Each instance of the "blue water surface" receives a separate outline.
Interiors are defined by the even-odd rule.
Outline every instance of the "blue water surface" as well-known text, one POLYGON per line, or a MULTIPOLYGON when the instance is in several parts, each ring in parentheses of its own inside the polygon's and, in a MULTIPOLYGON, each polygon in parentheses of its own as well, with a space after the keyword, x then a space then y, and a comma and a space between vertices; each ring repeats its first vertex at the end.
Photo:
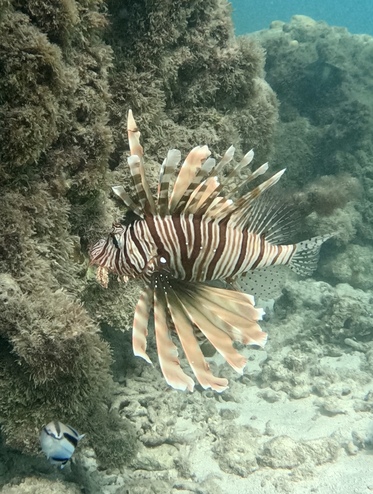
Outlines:
POLYGON ((368 34, 373 35, 373 0, 231 0, 233 11, 233 18, 237 35, 268 28, 270 24, 273 20, 280 20, 288 22, 293 15, 300 14, 309 16, 316 20, 322 20, 333 26, 345 26, 351 33, 360 34, 368 34))

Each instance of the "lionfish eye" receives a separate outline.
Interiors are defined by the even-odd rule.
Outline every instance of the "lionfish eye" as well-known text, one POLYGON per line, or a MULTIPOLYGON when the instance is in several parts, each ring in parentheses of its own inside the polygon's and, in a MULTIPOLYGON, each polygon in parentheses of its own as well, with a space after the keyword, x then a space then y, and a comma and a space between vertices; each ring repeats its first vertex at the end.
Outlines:
POLYGON ((115 236, 115 234, 111 233, 110 235, 112 239, 114 245, 116 249, 119 249, 120 248, 117 240, 115 236))

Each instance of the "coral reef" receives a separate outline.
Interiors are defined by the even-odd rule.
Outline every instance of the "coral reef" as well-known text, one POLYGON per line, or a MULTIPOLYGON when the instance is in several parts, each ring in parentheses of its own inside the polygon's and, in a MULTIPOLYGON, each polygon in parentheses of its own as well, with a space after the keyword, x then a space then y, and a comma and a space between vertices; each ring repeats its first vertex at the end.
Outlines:
POLYGON ((122 135, 123 121, 129 107, 133 108, 143 129, 148 156, 158 164, 168 148, 176 145, 183 149, 208 142, 217 154, 233 143, 239 150, 255 147, 260 159, 266 155, 270 146, 277 116, 277 99, 263 78, 264 52, 254 40, 235 40, 228 5, 224 0, 197 1, 182 7, 166 0, 133 2, 77 0, 28 0, 3 1, 0 13, 0 186, 1 198, 0 231, 0 417, 3 437, 8 447, 31 453, 38 451, 38 433, 43 424, 55 418, 71 424, 86 434, 85 447, 94 446, 96 458, 106 467, 118 466, 131 459, 136 452, 136 438, 129 423, 108 413, 112 396, 111 358, 109 345, 103 340, 97 323, 101 323, 112 342, 111 327, 129 329, 137 289, 114 285, 107 293, 93 282, 86 256, 87 246, 121 214, 113 200, 107 197, 108 186, 116 182, 129 183, 122 155, 127 146, 122 135), (150 127, 157 131, 150 136, 150 127))
MULTIPOLYGON (((360 458, 365 469, 364 451, 372 448, 371 413, 373 405, 372 381, 371 268, 368 242, 372 240, 371 155, 371 99, 368 93, 373 40, 299 16, 287 24, 278 22, 255 38, 234 39, 228 6, 224 0, 195 1, 179 7, 167 0, 111 1, 69 0, 7 0, 0 9, 0 193, 0 417, 1 427, 0 468, 1 486, 17 474, 17 481, 4 486, 1 492, 75 492, 78 484, 91 494, 241 492, 297 491, 305 478, 315 490, 328 480, 317 473, 340 458, 354 457, 354 479, 360 458), (264 324, 270 336, 267 353, 251 351, 245 376, 230 375, 231 388, 220 396, 201 390, 192 396, 168 390, 156 369, 131 357, 129 332, 113 332, 113 328, 129 329, 137 287, 113 282, 106 292, 95 283, 86 261, 86 247, 123 213, 108 195, 109 184, 130 184, 123 154, 128 147, 122 135, 128 106, 133 109, 141 125, 146 152, 156 168, 170 146, 185 149, 208 142, 216 155, 233 143, 239 151, 254 146, 261 161, 270 148, 277 114, 276 97, 263 79, 264 56, 257 39, 267 51, 267 75, 281 102, 274 157, 275 163, 288 165, 287 185, 296 188, 295 200, 302 211, 313 211, 303 228, 339 234, 327 247, 319 273, 337 286, 314 280, 289 283, 264 324), (42 456, 36 457, 39 427, 55 417, 72 424, 87 435, 64 471, 56 471, 42 456), (51 480, 30 478, 30 471, 50 476, 51 480)), ((218 376, 222 362, 216 355, 210 364, 218 376)), ((154 342, 149 338, 149 355, 155 360, 154 342)))
MULTIPOLYGON (((294 16, 289 23, 274 21, 269 29, 252 36, 261 43, 267 52, 265 69, 268 81, 280 100, 280 119, 275 138, 274 162, 288 165, 284 185, 304 190, 295 196, 301 207, 315 213, 305 227, 318 225, 318 229, 330 228, 339 234, 339 241, 333 244, 333 253, 328 260, 344 265, 351 256, 348 250, 368 247, 373 239, 372 203, 372 126, 373 104, 370 87, 369 76, 372 67, 373 39, 366 35, 352 35, 345 28, 328 26, 325 22, 317 22, 305 16, 294 16), (346 245, 352 240, 356 244, 353 248, 346 245), (346 203, 354 200, 354 207, 346 203)), ((347 282, 357 288, 373 288, 368 275, 356 276, 352 273, 348 276, 334 267, 324 267, 319 271, 325 276, 331 276, 332 282, 347 282)), ((371 263, 368 255, 363 264, 371 263)), ((360 261, 363 250, 359 254, 360 261)))
POLYGON ((233 143, 241 152, 254 147, 260 160, 265 157, 271 144, 277 113, 277 103, 272 91, 263 79, 264 52, 254 40, 234 38, 228 3, 223 0, 196 1, 182 6, 168 0, 142 0, 135 3, 112 0, 108 3, 112 24, 106 38, 114 50, 115 66, 111 80, 113 102, 111 106, 117 150, 112 157, 112 165, 117 166, 115 158, 125 150, 119 132, 126 128, 125 121, 128 103, 132 107, 136 120, 143 133, 143 142, 146 146, 146 155, 162 161, 170 146, 176 146, 183 152, 200 143, 208 143, 215 154, 222 153, 233 143))
MULTIPOLYGON (((111 50, 101 41, 102 30, 106 25, 106 17, 99 11, 104 5, 100 2, 14 1, 2 7, 0 22, 0 60, 1 70, 0 93, 0 179, 1 185, 0 250, 0 412, 2 431, 8 446, 27 452, 39 451, 38 437, 41 426, 57 417, 85 432, 90 421, 100 414, 100 431, 97 426, 88 432, 87 441, 95 444, 100 458, 100 446, 106 447, 100 434, 108 428, 107 410, 112 385, 110 348, 100 337, 98 327, 82 305, 79 294, 85 286, 84 267, 80 253, 80 244, 84 247, 106 222, 105 208, 101 206, 101 187, 105 188, 108 157, 113 145, 106 106, 109 97, 107 75, 111 62, 111 50)), ((129 434, 123 444, 134 450, 129 434)))

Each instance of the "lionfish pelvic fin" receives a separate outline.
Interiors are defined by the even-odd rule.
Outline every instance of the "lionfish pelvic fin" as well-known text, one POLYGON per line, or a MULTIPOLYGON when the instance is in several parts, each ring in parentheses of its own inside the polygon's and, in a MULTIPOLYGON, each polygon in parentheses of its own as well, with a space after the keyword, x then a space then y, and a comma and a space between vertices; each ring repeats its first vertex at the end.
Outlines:
POLYGON ((149 363, 152 363, 146 352, 148 329, 148 324, 150 312, 152 305, 153 290, 148 285, 141 294, 136 306, 133 323, 132 342, 134 355, 141 357, 149 363))

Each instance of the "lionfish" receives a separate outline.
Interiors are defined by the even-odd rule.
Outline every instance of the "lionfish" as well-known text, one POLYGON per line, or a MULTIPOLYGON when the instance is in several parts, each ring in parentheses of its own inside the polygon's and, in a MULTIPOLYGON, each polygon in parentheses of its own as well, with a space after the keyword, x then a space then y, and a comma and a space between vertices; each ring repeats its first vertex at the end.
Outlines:
POLYGON ((181 152, 171 148, 161 166, 156 197, 152 195, 150 186, 146 178, 140 134, 130 109, 127 126, 130 152, 128 163, 134 184, 134 193, 132 198, 121 185, 111 188, 131 211, 131 220, 114 224, 108 237, 100 240, 90 249, 91 264, 98 265, 97 280, 107 288, 109 271, 125 281, 136 278, 146 283, 135 309, 132 340, 134 354, 152 363, 146 352, 149 316, 153 307, 155 335, 160 368, 168 384, 176 389, 193 391, 195 383, 181 368, 172 334, 176 333, 192 370, 201 386, 221 392, 228 387, 228 380, 213 375, 201 349, 198 337, 201 333, 236 371, 242 374, 247 360, 233 346, 234 341, 247 345, 264 346, 267 337, 258 324, 264 310, 255 308, 253 295, 244 291, 253 272, 268 272, 276 267, 287 266, 299 274, 308 275, 315 269, 321 244, 329 237, 317 237, 295 244, 283 244, 283 231, 287 223, 287 209, 281 207, 265 192, 278 182, 285 170, 280 171, 237 199, 236 194, 241 188, 267 171, 267 163, 247 175, 238 187, 234 180, 245 166, 251 164, 254 154, 251 149, 240 161, 223 173, 233 158, 235 149, 232 145, 217 164, 207 146, 197 146, 191 150, 180 168, 181 152), (222 190, 230 184, 232 188, 224 195, 222 190))

